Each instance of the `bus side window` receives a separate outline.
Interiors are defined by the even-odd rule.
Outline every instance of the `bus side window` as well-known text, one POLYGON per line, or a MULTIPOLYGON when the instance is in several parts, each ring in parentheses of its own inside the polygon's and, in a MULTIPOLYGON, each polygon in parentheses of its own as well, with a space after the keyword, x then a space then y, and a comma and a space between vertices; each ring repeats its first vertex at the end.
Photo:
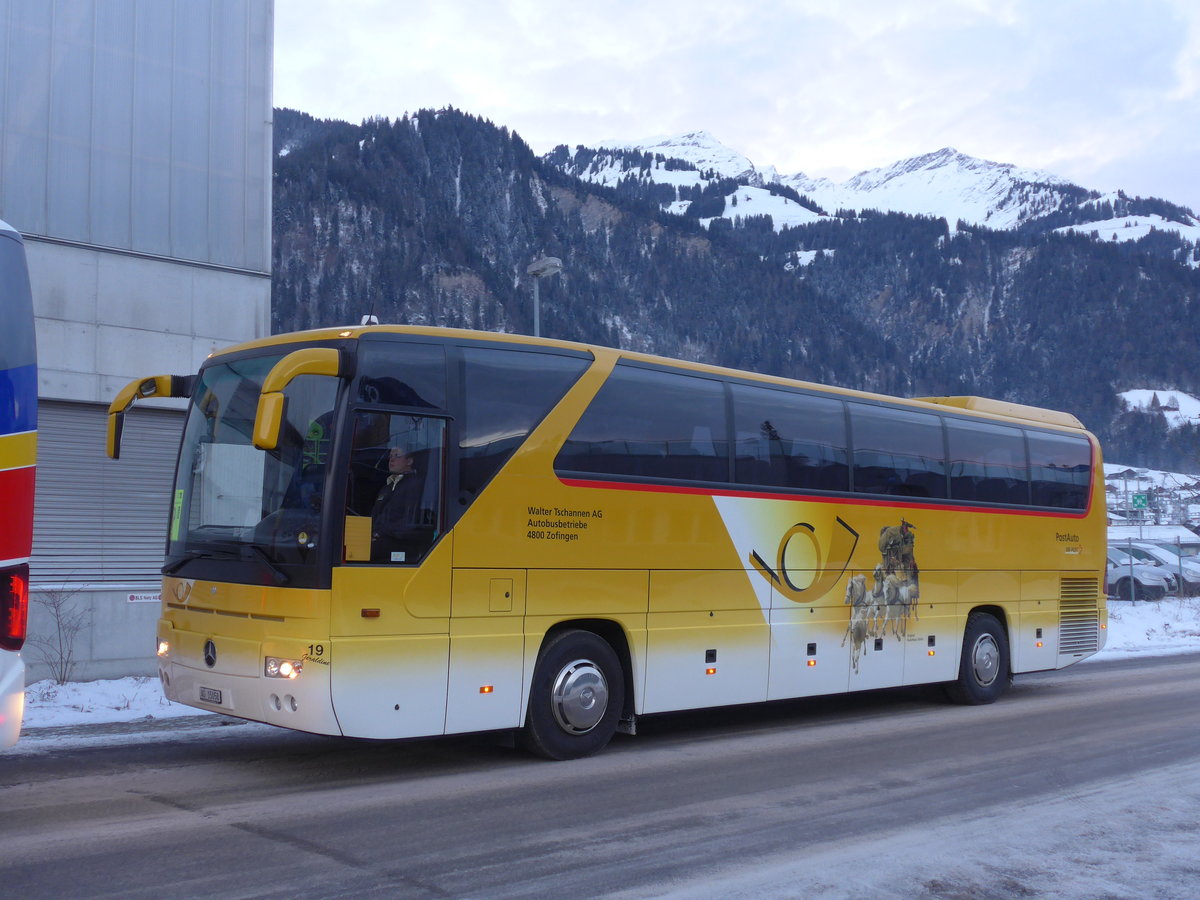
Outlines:
POLYGON ((556 459, 555 469, 607 475, 687 481, 728 482, 730 474, 724 387, 719 380, 628 365, 617 366, 572 431, 556 459))
POLYGON ((957 500, 1027 505, 1029 501, 1028 469, 1023 432, 1018 428, 990 423, 962 420, 948 420, 947 427, 951 466, 951 498, 957 500))
POLYGON ((1086 439, 1070 435, 1028 431, 1027 436, 1029 445, 1033 505, 1072 509, 1086 509, 1091 475, 1091 447, 1086 439))
POLYGON ((850 403, 854 452, 854 491, 859 492, 927 498, 944 498, 947 494, 947 479, 942 426, 939 417, 921 412, 850 403))
POLYGON ((844 403, 838 399, 799 394, 763 387, 734 384, 732 388, 736 434, 735 479, 741 484, 838 491, 848 490, 847 440, 844 403))
POLYGON ((519 350, 465 347, 463 351, 464 418, 460 425, 459 448, 459 487, 465 498, 477 495, 590 365, 590 360, 581 357, 519 350))

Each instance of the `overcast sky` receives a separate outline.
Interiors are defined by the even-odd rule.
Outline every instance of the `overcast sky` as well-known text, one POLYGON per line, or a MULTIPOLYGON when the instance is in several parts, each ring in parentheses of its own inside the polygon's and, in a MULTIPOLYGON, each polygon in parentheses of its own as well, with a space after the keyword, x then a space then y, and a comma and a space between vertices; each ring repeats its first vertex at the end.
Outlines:
POLYGON ((541 154, 559 143, 587 145, 704 130, 761 166, 842 180, 860 171, 951 145, 969 155, 1044 170, 1090 188, 1164 197, 1200 211, 1200 2, 1193 0, 620 0, 575 4, 551 0, 276 0, 274 104, 347 121, 452 106, 512 129, 541 154))

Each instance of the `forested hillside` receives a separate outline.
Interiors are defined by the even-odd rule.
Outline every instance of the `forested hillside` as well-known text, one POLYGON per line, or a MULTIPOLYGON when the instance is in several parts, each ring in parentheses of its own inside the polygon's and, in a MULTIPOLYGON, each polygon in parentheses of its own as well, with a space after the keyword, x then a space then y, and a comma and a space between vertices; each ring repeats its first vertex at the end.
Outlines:
POLYGON ((995 231, 895 213, 848 214, 778 231, 767 217, 719 218, 706 230, 695 215, 668 215, 649 185, 602 187, 582 182, 533 154, 517 134, 452 109, 354 125, 276 110, 273 324, 277 331, 356 322, 369 312, 386 321, 523 332, 533 328, 528 263, 540 254, 563 258, 563 272, 541 284, 543 334, 904 395, 979 394, 1070 410, 1101 435, 1111 460, 1183 471, 1200 469, 1200 436, 1193 427, 1168 434, 1160 417, 1122 411, 1116 392, 1134 387, 1200 391, 1200 272, 1180 262, 1179 240, 1153 234, 1144 241, 1120 243, 1034 229, 995 231))

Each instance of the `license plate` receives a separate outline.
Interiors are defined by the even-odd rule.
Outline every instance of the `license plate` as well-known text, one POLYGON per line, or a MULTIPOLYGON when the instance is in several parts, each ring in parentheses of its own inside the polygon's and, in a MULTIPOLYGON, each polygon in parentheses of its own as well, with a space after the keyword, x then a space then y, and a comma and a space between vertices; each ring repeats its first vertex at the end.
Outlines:
POLYGON ((222 703, 222 691, 218 689, 214 689, 206 687, 199 687, 199 698, 201 701, 219 705, 222 703))

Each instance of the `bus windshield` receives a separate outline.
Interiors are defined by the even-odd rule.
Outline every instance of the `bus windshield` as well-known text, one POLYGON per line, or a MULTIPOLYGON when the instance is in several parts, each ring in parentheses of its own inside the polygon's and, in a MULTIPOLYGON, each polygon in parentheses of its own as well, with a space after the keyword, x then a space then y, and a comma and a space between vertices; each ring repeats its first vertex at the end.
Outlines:
POLYGON ((246 358, 210 366, 201 371, 187 416, 177 472, 170 521, 166 573, 174 573, 193 560, 237 560, 254 564, 258 571, 265 567, 274 583, 297 585, 295 567, 315 569, 320 543, 322 504, 332 441, 337 379, 303 374, 288 384, 286 412, 276 450, 264 453, 252 444, 254 422, 262 380, 281 358, 281 354, 246 358))

